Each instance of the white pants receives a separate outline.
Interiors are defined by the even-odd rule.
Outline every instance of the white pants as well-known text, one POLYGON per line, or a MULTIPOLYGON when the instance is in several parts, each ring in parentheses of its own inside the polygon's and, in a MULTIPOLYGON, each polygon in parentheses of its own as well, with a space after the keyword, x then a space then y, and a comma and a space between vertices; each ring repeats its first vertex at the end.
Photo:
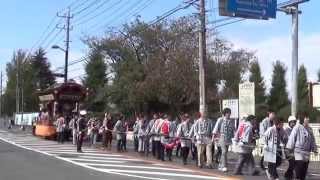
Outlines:
POLYGON ((207 166, 211 166, 212 164, 212 143, 208 143, 210 144, 197 144, 198 158, 198 166, 202 166, 204 162, 204 156, 206 155, 206 161, 207 160, 206 164, 207 166), (204 151, 206 151, 206 154, 205 154, 204 155, 204 151))
POLYGON ((76 130, 73 129, 72 132, 73 137, 72 135, 73 138, 73 144, 76 145, 77 143, 77 134, 76 130))
POLYGON ((144 152, 145 148, 145 137, 139 137, 138 140, 139 140, 138 145, 138 152, 144 152))

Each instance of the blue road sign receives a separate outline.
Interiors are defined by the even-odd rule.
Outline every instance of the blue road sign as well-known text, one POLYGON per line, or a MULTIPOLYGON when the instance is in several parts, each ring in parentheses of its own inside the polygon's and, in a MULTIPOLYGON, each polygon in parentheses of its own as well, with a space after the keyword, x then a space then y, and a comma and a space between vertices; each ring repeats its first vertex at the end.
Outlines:
POLYGON ((248 18, 261 19, 276 18, 277 2, 277 0, 227 0, 227 9, 228 13, 232 14, 233 16, 240 17, 248 18))

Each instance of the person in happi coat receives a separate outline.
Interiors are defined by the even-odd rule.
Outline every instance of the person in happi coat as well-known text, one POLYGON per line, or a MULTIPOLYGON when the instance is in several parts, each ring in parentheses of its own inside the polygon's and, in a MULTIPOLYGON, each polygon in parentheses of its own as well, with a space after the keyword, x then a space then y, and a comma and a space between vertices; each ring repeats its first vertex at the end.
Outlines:
POLYGON ((86 116, 87 112, 85 110, 81 110, 83 111, 80 111, 80 116, 78 120, 77 121, 77 152, 83 152, 82 149, 83 140, 85 136, 87 129, 87 123, 86 116))
POLYGON ((150 142, 151 140, 151 151, 153 156, 155 157, 156 155, 155 143, 154 139, 154 135, 152 133, 152 128, 155 122, 158 118, 158 115, 156 114, 154 114, 152 119, 148 122, 148 124, 146 132, 146 140, 145 144, 146 148, 145 147, 146 152, 145 152, 148 157, 149 152, 150 142))
POLYGON ((311 152, 318 154, 318 150, 312 128, 309 125, 309 117, 305 115, 293 129, 289 137, 288 144, 287 142, 286 148, 292 151, 294 155, 295 162, 294 163, 295 169, 296 179, 301 180, 305 180, 306 178, 309 163, 310 159, 311 152))
POLYGON ((126 150, 124 148, 124 146, 126 135, 126 125, 124 119, 121 115, 118 115, 118 119, 115 125, 113 130, 116 135, 117 145, 117 150, 118 152, 126 150))
POLYGON ((268 128, 264 135, 263 139, 264 145, 263 149, 264 153, 264 161, 268 163, 268 167, 266 171, 266 172, 268 179, 272 179, 275 180, 279 179, 279 177, 277 169, 281 164, 284 156, 283 145, 285 145, 287 141, 287 137, 285 132, 283 128, 283 119, 281 118, 274 118, 272 127, 268 128))
POLYGON ((196 138, 197 149, 198 157, 198 167, 201 168, 204 166, 204 160, 206 157, 206 162, 205 166, 208 168, 212 168, 212 138, 213 126, 212 121, 209 120, 205 115, 205 114, 200 113, 200 117, 196 122, 194 125, 194 134, 196 138))
POLYGON ((252 115, 248 115, 250 116, 246 117, 244 122, 240 123, 240 124, 235 134, 234 139, 238 148, 239 158, 239 160, 236 166, 234 174, 237 175, 242 175, 242 169, 245 164, 246 164, 249 170, 249 174, 252 175, 258 175, 259 172, 257 170, 256 171, 254 158, 252 153, 256 145, 256 141, 255 134, 254 136, 255 130, 253 124, 254 121, 256 121, 256 117, 252 115))
POLYGON ((227 160, 228 162, 227 156, 229 147, 232 143, 232 138, 234 137, 235 129, 235 125, 233 119, 232 121, 230 117, 231 115, 231 109, 227 108, 226 107, 223 111, 223 116, 218 119, 215 125, 213 132, 213 138, 219 138, 218 143, 220 145, 221 151, 221 156, 220 160, 219 167, 218 169, 224 172, 228 171, 227 166, 227 160))
MULTIPOLYGON (((287 180, 292 180, 294 176, 294 156, 292 154, 288 153, 287 152, 286 157, 288 160, 289 165, 286 172, 285 171, 285 175, 284 175, 287 180)), ((297 121, 295 116, 289 116, 288 120, 288 124, 284 129, 285 132, 287 137, 290 137, 290 135, 293 129, 296 124, 296 120, 297 121)))
MULTIPOLYGON (((265 131, 266 133, 267 129, 273 126, 273 121, 275 117, 275 112, 271 109, 269 109, 267 113, 267 117, 266 117, 261 121, 259 131, 261 141, 260 142, 260 146, 262 147, 264 146, 263 142, 265 131)), ((264 156, 262 154, 262 156, 260 160, 260 166, 262 170, 264 170, 266 169, 264 165, 264 156)), ((263 154, 263 148, 261 148, 261 153, 263 154)))
POLYGON ((184 114, 182 118, 182 121, 179 125, 177 129, 177 137, 181 138, 180 139, 181 150, 181 154, 184 166, 185 165, 187 164, 187 160, 191 146, 191 138, 189 138, 189 135, 192 125, 190 121, 189 115, 188 114, 184 114))

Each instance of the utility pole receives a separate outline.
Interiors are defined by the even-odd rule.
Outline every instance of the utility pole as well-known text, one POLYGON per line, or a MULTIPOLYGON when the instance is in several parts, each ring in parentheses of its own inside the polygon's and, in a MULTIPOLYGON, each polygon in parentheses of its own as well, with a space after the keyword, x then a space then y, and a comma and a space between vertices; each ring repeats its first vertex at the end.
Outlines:
POLYGON ((298 101, 297 88, 298 88, 297 84, 298 66, 298 22, 299 12, 298 3, 292 10, 292 98, 291 111, 291 115, 292 115, 296 116, 297 114, 298 101))
POLYGON ((24 116, 24 83, 23 85, 24 81, 22 76, 21 79, 20 90, 21 92, 20 91, 21 95, 21 110, 20 108, 21 112, 20 110, 21 116, 21 120, 22 130, 24 130, 24 126, 25 124, 23 116, 24 116))
POLYGON ((16 113, 19 113, 20 111, 20 63, 18 59, 17 58, 17 63, 16 78, 16 113))
POLYGON ((200 0, 200 12, 199 16, 200 22, 199 41, 199 91, 200 97, 199 110, 201 114, 205 117, 206 117, 207 110, 206 97, 206 88, 205 84, 206 70, 206 21, 205 14, 206 16, 205 5, 205 0, 200 0))
POLYGON ((74 17, 72 16, 71 16, 70 12, 70 8, 69 6, 67 14, 63 15, 61 15, 57 14, 57 16, 61 18, 65 18, 66 20, 66 25, 63 27, 58 27, 56 28, 63 29, 66 31, 65 50, 64 49, 65 53, 65 61, 64 78, 64 82, 67 83, 68 79, 68 66, 69 50, 69 45, 70 41, 69 37, 71 28, 70 27, 70 19, 74 17))
POLYGON ((292 32, 291 36, 292 40, 292 87, 291 111, 291 115, 296 116, 297 114, 298 101, 297 88, 298 65, 298 38, 299 34, 298 30, 299 26, 298 27, 299 21, 299 14, 301 14, 301 12, 299 9, 299 4, 301 4, 310 1, 308 0, 302 0, 298 1, 290 0, 291 1, 284 2, 279 4, 277 8, 279 12, 280 11, 284 12, 287 14, 292 16, 292 32))
POLYGON ((3 91, 2 93, 3 85, 2 87, 3 80, 2 82, 3 78, 3 75, 1 70, 0 79, 0 120, 2 116, 2 97, 3 91))

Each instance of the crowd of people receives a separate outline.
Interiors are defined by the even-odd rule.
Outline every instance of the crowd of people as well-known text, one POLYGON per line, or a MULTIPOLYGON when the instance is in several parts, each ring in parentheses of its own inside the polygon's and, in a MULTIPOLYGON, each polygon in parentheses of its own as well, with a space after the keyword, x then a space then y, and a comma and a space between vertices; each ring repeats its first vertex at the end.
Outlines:
MULTIPOLYGON (((150 152, 157 159, 163 161, 167 160, 172 161, 174 151, 177 157, 181 157, 183 166, 188 164, 189 155, 196 161, 199 168, 216 168, 223 172, 228 172, 228 156, 230 149, 238 154, 239 158, 236 166, 234 169, 234 175, 242 175, 242 169, 246 164, 250 175, 259 175, 262 170, 256 169, 253 153, 253 149, 258 148, 257 141, 259 139, 261 151, 263 155, 260 162, 261 168, 265 171, 268 179, 279 180, 279 176, 277 169, 283 161, 287 160, 289 164, 288 168, 284 175, 286 179, 295 179, 304 180, 306 176, 311 152, 317 153, 317 148, 314 135, 309 123, 309 119, 307 115, 299 117, 299 120, 293 116, 288 117, 288 127, 283 127, 284 119, 276 116, 275 112, 270 110, 267 117, 260 123, 254 115, 249 115, 236 124, 234 120, 230 118, 231 114, 231 110, 227 108, 223 110, 222 116, 215 121, 200 113, 194 119, 186 113, 174 119, 169 115, 162 113, 154 113, 151 119, 144 115, 138 115, 133 125, 133 142, 134 150, 143 156, 149 156, 150 152)), ((58 116, 56 122, 58 142, 63 143, 63 132, 66 127, 72 129, 73 144, 77 145, 77 151, 82 152, 82 145, 84 137, 88 137, 90 145, 96 146, 98 137, 102 137, 102 145, 105 150, 111 150, 113 137, 115 135, 117 151, 122 152, 127 151, 127 140, 129 124, 125 119, 123 115, 118 115, 114 118, 108 113, 105 114, 103 121, 93 118, 87 118, 86 111, 80 111, 79 116, 75 116, 67 123, 62 115, 58 116), (112 119, 116 120, 115 124, 112 119)))

